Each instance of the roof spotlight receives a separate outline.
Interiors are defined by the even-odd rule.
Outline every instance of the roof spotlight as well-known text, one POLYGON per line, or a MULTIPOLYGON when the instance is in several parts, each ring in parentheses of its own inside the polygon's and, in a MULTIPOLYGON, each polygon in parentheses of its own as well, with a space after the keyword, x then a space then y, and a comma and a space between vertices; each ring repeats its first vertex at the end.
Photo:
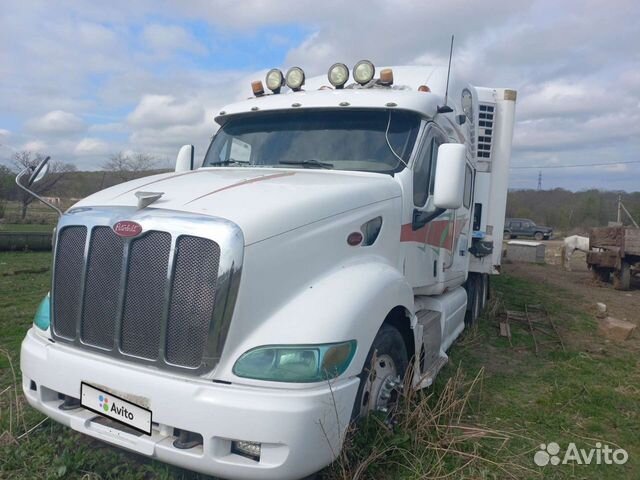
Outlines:
POLYGON ((365 60, 361 60, 354 66, 353 71, 353 76, 355 81, 361 85, 364 85, 372 80, 375 74, 375 68, 372 62, 365 60))
POLYGON ((349 69, 345 64, 341 63, 334 63, 328 71, 328 79, 331 84, 337 89, 343 88, 349 78, 349 69))
POLYGON ((279 93, 281 88, 281 87, 285 85, 285 81, 283 73, 278 68, 271 69, 266 75, 265 81, 267 88, 274 93, 279 93))
POLYGON ((305 82, 305 76, 304 72, 301 68, 297 67, 292 67, 287 71, 286 76, 286 85, 294 91, 299 91, 305 82))

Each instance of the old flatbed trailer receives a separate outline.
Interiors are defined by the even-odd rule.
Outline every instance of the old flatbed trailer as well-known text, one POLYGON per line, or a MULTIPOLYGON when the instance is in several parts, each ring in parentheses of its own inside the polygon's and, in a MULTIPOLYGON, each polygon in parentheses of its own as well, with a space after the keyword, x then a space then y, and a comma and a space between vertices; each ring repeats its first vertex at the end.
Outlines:
POLYGON ((620 226, 613 227, 601 227, 591 229, 589 237, 590 241, 590 250, 587 255, 587 262, 595 277, 608 282, 609 276, 613 272, 613 287, 620 290, 629 290, 631 281, 632 269, 640 263, 640 229, 620 226))

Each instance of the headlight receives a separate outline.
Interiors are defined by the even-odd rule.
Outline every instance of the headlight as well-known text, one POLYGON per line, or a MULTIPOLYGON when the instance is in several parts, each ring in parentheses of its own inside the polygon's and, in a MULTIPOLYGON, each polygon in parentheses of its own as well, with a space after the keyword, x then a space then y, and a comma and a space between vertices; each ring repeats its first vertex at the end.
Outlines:
POLYGON ((265 81, 268 88, 274 93, 279 93, 281 88, 285 83, 283 73, 278 68, 274 68, 267 73, 265 81))
POLYGON ((364 85, 373 79, 375 72, 375 68, 371 61, 365 60, 361 60, 354 66, 353 71, 353 76, 355 81, 360 84, 364 85))
POLYGON ((337 377, 347 369, 356 351, 356 340, 331 344, 297 346, 295 345, 269 346, 258 347, 247 352, 240 357, 233 367, 234 374, 240 377, 281 382, 318 382, 337 377))
POLYGON ((302 86, 305 82, 305 75, 302 69, 298 67, 292 67, 287 71, 286 76, 286 85, 294 91, 300 90, 302 86))
POLYGON ((41 302, 36 312, 33 323, 42 330, 47 330, 50 325, 50 297, 49 292, 41 302))
POLYGON ((331 84, 337 89, 341 88, 345 85, 348 80, 349 76, 349 69, 345 64, 341 63, 336 63, 331 66, 328 72, 328 79, 331 84))

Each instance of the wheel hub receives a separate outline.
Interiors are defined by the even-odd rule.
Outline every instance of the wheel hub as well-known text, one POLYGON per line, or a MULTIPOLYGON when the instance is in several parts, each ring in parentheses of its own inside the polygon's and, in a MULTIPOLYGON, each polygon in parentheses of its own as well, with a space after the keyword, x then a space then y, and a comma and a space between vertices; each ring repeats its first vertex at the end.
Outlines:
POLYGON ((364 414, 375 411, 387 412, 390 405, 397 401, 398 392, 402 385, 401 379, 399 375, 394 360, 388 355, 381 355, 374 358, 370 373, 367 378, 363 393, 363 401, 362 410, 364 414))

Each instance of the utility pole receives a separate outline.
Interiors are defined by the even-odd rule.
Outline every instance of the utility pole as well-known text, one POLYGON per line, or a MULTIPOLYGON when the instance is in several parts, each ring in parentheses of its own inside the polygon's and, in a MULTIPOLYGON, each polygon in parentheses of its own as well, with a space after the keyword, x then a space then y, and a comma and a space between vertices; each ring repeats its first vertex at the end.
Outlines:
POLYGON ((537 190, 540 191, 542 190, 542 171, 540 170, 538 175, 538 179, 537 190))
POLYGON ((621 224, 622 221, 621 216, 621 208, 622 204, 621 200, 621 196, 619 193, 618 197, 617 208, 617 223, 620 224, 621 224))

